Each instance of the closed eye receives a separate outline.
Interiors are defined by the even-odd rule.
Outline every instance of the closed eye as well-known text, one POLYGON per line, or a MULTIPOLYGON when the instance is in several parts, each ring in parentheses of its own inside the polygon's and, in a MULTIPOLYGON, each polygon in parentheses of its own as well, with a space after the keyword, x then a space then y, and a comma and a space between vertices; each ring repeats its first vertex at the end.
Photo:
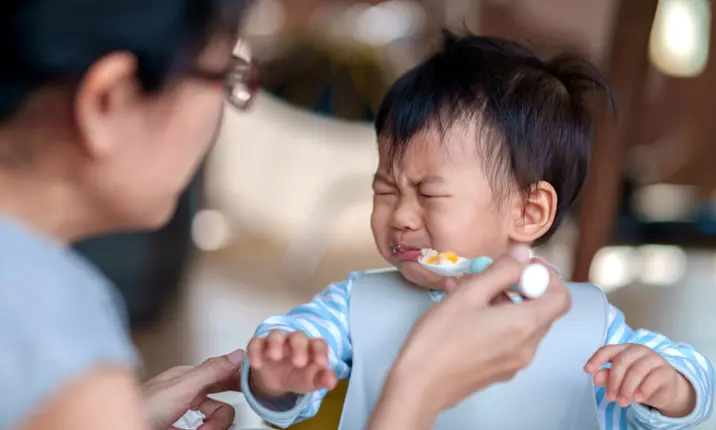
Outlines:
POLYGON ((374 188, 374 190, 373 190, 375 195, 392 195, 396 194, 396 190, 388 188, 382 187, 378 188, 374 188))
POLYGON ((420 197, 425 198, 431 199, 442 198, 451 197, 448 195, 442 194, 424 193, 420 193, 420 197))

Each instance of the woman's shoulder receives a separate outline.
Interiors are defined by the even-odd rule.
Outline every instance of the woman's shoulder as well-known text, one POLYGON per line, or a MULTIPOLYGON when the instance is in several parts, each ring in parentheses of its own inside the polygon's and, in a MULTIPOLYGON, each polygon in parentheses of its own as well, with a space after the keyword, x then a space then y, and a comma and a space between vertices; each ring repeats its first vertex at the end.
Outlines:
POLYGON ((121 301, 113 287, 98 271, 70 250, 36 236, 14 225, 0 221, 0 343, 2 350, 0 357, 0 391, 13 394, 0 405, 0 428, 13 428, 13 419, 20 419, 73 378, 102 365, 120 365, 134 368, 139 361, 132 346, 121 301))

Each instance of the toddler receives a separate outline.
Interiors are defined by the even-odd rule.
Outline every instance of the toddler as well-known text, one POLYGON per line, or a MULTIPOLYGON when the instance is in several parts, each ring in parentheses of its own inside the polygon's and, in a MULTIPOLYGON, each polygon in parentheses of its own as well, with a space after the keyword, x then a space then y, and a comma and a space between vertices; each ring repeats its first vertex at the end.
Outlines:
MULTIPOLYGON (((543 62, 521 45, 497 38, 471 36, 459 37, 446 31, 441 49, 426 61, 405 74, 390 88, 381 105, 375 122, 380 160, 373 182, 374 197, 371 225, 377 249, 394 270, 353 273, 287 314, 270 317, 260 325, 248 347, 242 384, 249 403, 266 421, 283 428, 315 416, 327 391, 333 388, 339 379, 351 378, 341 428, 362 429, 379 394, 382 380, 410 327, 431 303, 441 300, 441 279, 416 263, 422 248, 453 251, 468 258, 499 256, 515 243, 531 244, 549 238, 561 222, 583 186, 588 169, 593 125, 585 101, 590 89, 602 89, 610 100, 608 85, 597 70, 585 61, 565 56, 543 62)), ((574 309, 550 331, 533 363, 512 381, 492 387, 465 401, 470 405, 445 412, 437 424, 439 429, 472 428, 506 430, 563 429, 584 417, 570 417, 570 411, 594 411, 594 422, 604 429, 671 429, 692 427, 711 416, 715 377, 711 363, 691 346, 669 340, 663 335, 627 326, 622 312, 607 303, 601 290, 587 285, 572 285, 574 309), (578 387, 585 387, 586 409, 580 409, 578 387)), ((586 430, 586 426, 572 424, 572 428, 586 430)))

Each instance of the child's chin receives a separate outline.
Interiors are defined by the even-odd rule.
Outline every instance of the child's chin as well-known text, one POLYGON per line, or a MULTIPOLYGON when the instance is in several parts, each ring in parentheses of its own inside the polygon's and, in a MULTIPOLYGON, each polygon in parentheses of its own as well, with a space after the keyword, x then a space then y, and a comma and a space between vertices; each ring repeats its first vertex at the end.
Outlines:
POLYGON ((399 269, 404 278, 417 286, 426 289, 441 289, 441 283, 442 277, 429 271, 415 263, 413 264, 402 264, 399 269))

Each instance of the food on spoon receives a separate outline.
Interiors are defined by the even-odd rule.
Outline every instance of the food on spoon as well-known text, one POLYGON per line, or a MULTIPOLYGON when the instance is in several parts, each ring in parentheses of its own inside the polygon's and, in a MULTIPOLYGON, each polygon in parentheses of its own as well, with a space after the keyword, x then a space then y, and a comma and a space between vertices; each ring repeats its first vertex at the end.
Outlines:
POLYGON ((447 265, 454 264, 458 263, 458 257, 456 253, 451 251, 439 252, 429 248, 422 250, 421 256, 427 264, 434 265, 447 265))
POLYGON ((434 264, 441 265, 450 264, 454 264, 458 262, 457 256, 454 252, 446 251, 447 252, 442 252, 428 260, 428 264, 434 264))
MULTIPOLYGON (((470 260, 462 257, 458 257, 455 253, 450 251, 440 252, 430 248, 421 249, 418 263, 427 269, 441 276, 460 276, 465 273, 470 273, 473 262, 482 258, 487 259, 490 263, 492 260, 487 257, 481 257, 475 260, 470 260)), ((534 299, 539 297, 545 293, 548 287, 550 280, 550 272, 544 265, 537 263, 529 264, 524 270, 519 283, 510 288, 510 292, 528 299, 534 299)))

